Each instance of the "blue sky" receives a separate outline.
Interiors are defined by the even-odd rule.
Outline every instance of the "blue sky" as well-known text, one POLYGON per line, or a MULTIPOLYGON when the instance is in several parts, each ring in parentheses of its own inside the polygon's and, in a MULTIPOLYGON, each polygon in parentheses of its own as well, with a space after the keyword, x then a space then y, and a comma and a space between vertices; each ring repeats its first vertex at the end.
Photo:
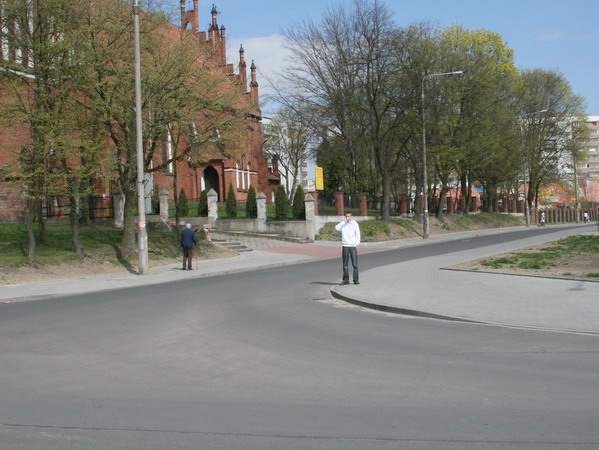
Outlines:
MULTIPOLYGON (((599 3, 595 0, 542 0, 386 0, 386 4, 393 13, 395 22, 401 26, 416 22, 430 22, 445 27, 460 23, 469 29, 487 29, 501 34, 505 42, 514 49, 516 65, 522 68, 540 68, 559 71, 564 74, 572 86, 574 92, 582 96, 586 102, 588 115, 599 115, 599 48, 599 3)), ((274 78, 274 73, 284 65, 283 32, 295 22, 308 18, 318 22, 327 5, 339 3, 320 0, 200 0, 200 27, 205 29, 210 20, 210 11, 214 2, 219 12, 218 23, 226 26, 230 61, 237 62, 239 45, 243 43, 248 61, 254 59, 259 71, 259 81, 262 91, 268 91, 267 78, 274 78)))

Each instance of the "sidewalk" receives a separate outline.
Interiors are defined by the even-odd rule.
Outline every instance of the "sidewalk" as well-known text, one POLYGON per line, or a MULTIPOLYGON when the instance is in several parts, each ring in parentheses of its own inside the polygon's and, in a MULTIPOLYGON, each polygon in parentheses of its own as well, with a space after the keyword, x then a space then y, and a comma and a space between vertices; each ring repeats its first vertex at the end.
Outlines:
MULTIPOLYGON (((590 233, 596 228, 589 226, 567 231, 555 225, 555 233, 518 240, 505 244, 391 265, 361 272, 361 285, 334 286, 330 291, 334 296, 350 302, 376 309, 419 316, 533 328, 591 333, 599 333, 599 283, 442 270, 455 264, 576 234, 590 233)), ((312 244, 265 243, 253 245, 259 249, 229 258, 202 261, 198 270, 182 271, 179 263, 150 269, 150 275, 142 277, 132 273, 119 273, 50 282, 9 285, 0 285, 0 303, 8 303, 162 283, 299 263, 317 259, 339 258, 339 242, 318 241, 312 244)), ((417 239, 361 244, 360 254, 484 235, 508 232, 515 229, 499 229, 430 237, 427 241, 417 239)))

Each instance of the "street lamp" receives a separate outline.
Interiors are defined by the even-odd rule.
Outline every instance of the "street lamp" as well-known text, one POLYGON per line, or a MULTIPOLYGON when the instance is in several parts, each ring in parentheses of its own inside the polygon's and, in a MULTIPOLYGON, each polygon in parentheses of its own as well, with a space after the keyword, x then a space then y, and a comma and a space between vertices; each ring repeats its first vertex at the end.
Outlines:
MULTIPOLYGON (((524 177, 523 182, 524 186, 523 187, 525 198, 525 219, 526 227, 530 227, 530 209, 528 199, 529 188, 527 184, 528 165, 525 163, 524 177)), ((547 112, 547 108, 542 110, 533 112, 525 114, 520 117, 521 138, 522 146, 522 150, 524 151, 524 139, 523 122, 522 124, 523 119, 527 117, 532 115, 541 114, 547 112)))
POLYGON ((463 71, 452 71, 454 72, 436 73, 425 75, 422 80, 421 91, 421 110, 422 132, 422 144, 423 146, 422 151, 423 173, 423 197, 424 201, 423 222, 423 239, 429 238, 429 228, 428 205, 428 195, 427 186, 428 182, 427 177, 427 157, 426 142, 425 119, 425 83, 427 78, 439 77, 440 76, 459 75, 463 74, 463 71))
POLYGON ((148 274, 148 239, 146 226, 144 188, 144 169, 142 125, 141 77, 140 32, 140 8, 137 0, 134 0, 133 12, 134 20, 135 87, 136 125, 137 178, 138 209, 139 213, 138 220, 138 275, 144 275, 148 274))

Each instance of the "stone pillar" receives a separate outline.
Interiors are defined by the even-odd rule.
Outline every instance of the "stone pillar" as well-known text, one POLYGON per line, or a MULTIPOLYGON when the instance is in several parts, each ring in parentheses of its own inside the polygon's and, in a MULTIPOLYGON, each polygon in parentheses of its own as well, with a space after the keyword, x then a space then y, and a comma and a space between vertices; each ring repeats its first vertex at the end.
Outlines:
POLYGON ((213 189, 209 189, 211 190, 207 193, 208 209, 208 217, 213 223, 217 220, 218 216, 218 208, 217 203, 218 199, 218 195, 213 189))
POLYGON ((512 213, 516 213, 517 211, 517 200, 515 196, 511 201, 512 211, 512 213))
POLYGON ((520 199, 519 201, 518 199, 518 212, 521 213, 525 213, 525 200, 520 199))
POLYGON ((308 193, 313 196, 314 202, 314 213, 316 217, 318 214, 318 192, 316 191, 312 191, 308 193))
POLYGON ((447 204, 447 208, 448 214, 454 214, 454 205, 453 198, 450 196, 446 198, 447 204))
POLYGON ((502 209, 504 213, 508 213, 509 212, 508 207, 508 198, 507 196, 503 196, 502 207, 502 209))
POLYGON ((124 217, 125 195, 119 191, 118 193, 113 194, 113 201, 114 223, 114 227, 121 229, 124 227, 124 217))
POLYGON ((459 211, 462 213, 466 212, 465 210, 466 202, 464 197, 460 197, 459 202, 459 211))
POLYGON ((306 237, 311 240, 314 240, 315 236, 315 205, 316 203, 314 197, 309 193, 304 197, 305 207, 305 215, 306 237))
POLYGON ((475 213, 479 212, 479 197, 473 196, 472 199, 472 206, 471 211, 475 213))
POLYGON ((367 198, 366 194, 361 194, 357 197, 359 197, 359 215, 362 216, 367 216, 368 214, 367 198))
POLYGON ((407 199, 405 194, 403 194, 399 196, 400 206, 400 214, 403 215, 407 215, 408 213, 407 203, 407 199))
POLYGON ((266 232, 267 230, 266 221, 267 217, 266 196, 263 192, 259 192, 256 197, 257 209, 257 219, 256 217, 257 228, 259 232, 266 232))
POLYGON ((161 221, 166 222, 169 217, 169 191, 165 188, 161 188, 159 194, 159 212, 161 221))
POLYGON ((344 194, 341 192, 336 192, 335 195, 336 215, 339 216, 344 216, 345 213, 344 208, 344 194))

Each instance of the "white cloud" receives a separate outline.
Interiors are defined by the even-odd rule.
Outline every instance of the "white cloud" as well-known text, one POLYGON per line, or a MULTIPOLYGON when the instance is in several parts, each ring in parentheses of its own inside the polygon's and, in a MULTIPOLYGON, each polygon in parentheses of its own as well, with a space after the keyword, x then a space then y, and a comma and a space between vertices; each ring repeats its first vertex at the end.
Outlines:
POLYGON ((248 78, 250 74, 249 67, 253 59, 256 65, 261 97, 273 93, 270 83, 276 83, 277 73, 281 72, 287 63, 286 60, 289 56, 289 52, 284 46, 284 36, 280 35, 271 35, 273 36, 247 38, 243 39, 228 39, 228 62, 232 63, 237 66, 239 59, 239 53, 240 45, 243 45, 245 52, 245 57, 248 67, 248 78))
POLYGON ((566 37, 565 33, 564 33, 560 31, 556 31, 556 32, 545 34, 541 36, 541 40, 546 41, 555 41, 563 39, 566 37))

